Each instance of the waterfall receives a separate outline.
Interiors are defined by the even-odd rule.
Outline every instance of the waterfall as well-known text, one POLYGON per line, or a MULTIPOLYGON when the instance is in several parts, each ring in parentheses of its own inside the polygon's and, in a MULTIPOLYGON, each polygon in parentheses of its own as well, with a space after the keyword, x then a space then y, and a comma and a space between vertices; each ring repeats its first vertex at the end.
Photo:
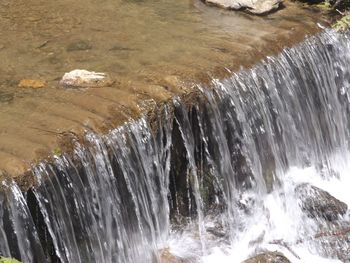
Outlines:
MULTIPOLYGON (((27 263, 36 262, 90 262, 113 263, 164 262, 164 256, 180 258, 189 262, 241 262, 256 252, 267 250, 280 250, 293 262, 335 262, 340 256, 313 238, 320 230, 329 225, 325 220, 307 217, 299 204, 295 189, 300 183, 309 183, 325 190, 350 206, 350 199, 346 187, 350 182, 348 174, 350 167, 349 141, 350 123, 350 36, 328 30, 292 48, 285 49, 280 55, 268 58, 251 69, 241 71, 224 80, 214 79, 209 87, 198 86, 198 95, 191 105, 180 98, 174 98, 173 104, 160 109, 159 117, 151 121, 146 117, 133 121, 102 136, 88 131, 83 141, 76 139, 73 153, 54 156, 53 161, 40 163, 32 168, 37 182, 32 189, 25 193, 11 180, 2 181, 0 193, 0 255, 14 257, 27 263)), ((339 249, 350 252, 350 241, 336 241, 339 249)), ((343 221, 350 220, 349 215, 344 215, 343 221)))

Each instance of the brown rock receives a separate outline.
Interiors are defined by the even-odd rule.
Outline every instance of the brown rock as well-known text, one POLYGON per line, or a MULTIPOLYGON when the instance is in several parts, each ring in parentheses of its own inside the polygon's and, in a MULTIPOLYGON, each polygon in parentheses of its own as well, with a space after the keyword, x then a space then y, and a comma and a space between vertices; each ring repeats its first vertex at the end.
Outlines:
POLYGON ((47 86, 47 82, 43 80, 31 79, 23 79, 19 82, 18 86, 22 88, 30 88, 34 89, 43 88, 47 86))
POLYGON ((161 263, 192 263, 196 262, 192 259, 190 258, 183 258, 173 254, 170 250, 169 248, 164 248, 159 251, 159 259, 161 260, 154 262, 161 263))
POLYGON ((161 250, 160 255, 160 262, 163 263, 182 263, 181 258, 179 258, 170 252, 168 248, 161 250))
POLYGON ((282 253, 276 252, 266 252, 259 254, 244 261, 241 263, 290 263, 290 262, 282 253))

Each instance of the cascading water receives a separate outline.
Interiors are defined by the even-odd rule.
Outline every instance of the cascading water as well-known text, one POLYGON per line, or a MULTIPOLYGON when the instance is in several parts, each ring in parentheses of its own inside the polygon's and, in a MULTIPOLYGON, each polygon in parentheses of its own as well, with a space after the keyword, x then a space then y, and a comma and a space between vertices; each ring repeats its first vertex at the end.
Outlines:
POLYGON ((312 37, 296 47, 286 50, 277 57, 272 57, 248 71, 242 71, 225 80, 214 80, 211 88, 199 87, 200 93, 196 106, 190 108, 176 98, 172 110, 164 109, 153 130, 145 119, 133 122, 104 136, 87 133, 84 143, 76 141, 74 154, 56 157, 52 163, 42 163, 32 169, 38 181, 37 186, 23 195, 14 182, 3 181, 0 197, 0 255, 16 257, 24 262, 156 262, 240 262, 264 250, 283 252, 292 262, 350 262, 350 235, 332 241, 327 234, 349 225, 349 215, 342 215, 333 222, 308 216, 300 203, 296 189, 304 182, 325 190, 350 206, 350 196, 347 189, 350 184, 349 124, 350 94, 350 35, 327 31, 318 36, 312 37))

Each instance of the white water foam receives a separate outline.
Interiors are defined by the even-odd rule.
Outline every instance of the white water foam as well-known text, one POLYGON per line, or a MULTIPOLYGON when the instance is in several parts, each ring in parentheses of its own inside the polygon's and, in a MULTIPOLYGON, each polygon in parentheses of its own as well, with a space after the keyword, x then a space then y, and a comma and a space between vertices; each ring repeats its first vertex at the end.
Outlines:
MULTIPOLYGON (((208 237, 206 241, 207 254, 201 257, 200 262, 207 263, 239 263, 260 252, 267 251, 277 251, 282 253, 293 263, 307 263, 318 262, 320 263, 343 262, 339 260, 324 257, 318 253, 320 249, 312 239, 319 231, 314 220, 306 216, 301 210, 294 192, 295 187, 302 183, 308 183, 324 190, 328 192, 335 197, 350 206, 350 197, 349 192, 350 178, 348 174, 350 170, 350 155, 344 156, 339 154, 330 157, 330 169, 321 176, 319 170, 314 166, 310 166, 305 168, 295 167, 291 167, 284 177, 283 185, 279 188, 268 194, 263 197, 256 197, 261 199, 250 215, 243 218, 244 223, 243 228, 239 233, 231 233, 234 238, 229 244, 223 242, 219 243, 215 242, 208 237)), ((198 257, 200 246, 195 234, 187 230, 181 235, 172 235, 168 245, 171 252, 175 255, 184 258, 189 258, 198 257)), ((348 222, 349 218, 349 212, 343 220, 348 222)), ((210 226, 212 222, 207 221, 205 226, 210 226)))

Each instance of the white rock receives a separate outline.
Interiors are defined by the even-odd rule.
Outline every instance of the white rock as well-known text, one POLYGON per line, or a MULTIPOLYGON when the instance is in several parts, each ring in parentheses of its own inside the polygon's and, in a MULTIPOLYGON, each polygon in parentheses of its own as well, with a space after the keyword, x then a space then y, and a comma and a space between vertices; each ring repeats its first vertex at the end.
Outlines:
POLYGON ((105 87, 111 85, 113 82, 109 76, 105 73, 104 73, 78 69, 74 70, 64 74, 64 75, 60 81, 60 86, 74 88, 78 88, 99 87, 105 87))
POLYGON ((243 9, 250 13, 257 14, 265 14, 274 10, 278 8, 282 0, 204 0, 204 2, 218 6, 227 9, 231 9, 238 10, 243 9))

